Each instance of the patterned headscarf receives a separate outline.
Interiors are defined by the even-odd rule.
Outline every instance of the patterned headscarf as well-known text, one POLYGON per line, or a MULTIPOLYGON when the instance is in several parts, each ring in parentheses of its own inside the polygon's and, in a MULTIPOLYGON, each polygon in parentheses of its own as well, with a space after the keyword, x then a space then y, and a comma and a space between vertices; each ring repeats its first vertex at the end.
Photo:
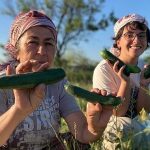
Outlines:
POLYGON ((17 52, 16 48, 16 44, 21 36, 30 28, 36 26, 45 26, 51 30, 54 36, 56 41, 57 41, 57 33, 56 28, 54 24, 50 18, 41 12, 32 10, 26 13, 20 13, 16 18, 13 23, 11 28, 9 42, 5 47, 6 49, 13 59, 16 59, 16 52, 17 52))
POLYGON ((133 21, 139 22, 145 24, 148 29, 148 23, 145 18, 137 14, 130 14, 121 18, 115 23, 114 30, 115 37, 116 37, 120 29, 124 26, 130 22, 135 22, 133 21))

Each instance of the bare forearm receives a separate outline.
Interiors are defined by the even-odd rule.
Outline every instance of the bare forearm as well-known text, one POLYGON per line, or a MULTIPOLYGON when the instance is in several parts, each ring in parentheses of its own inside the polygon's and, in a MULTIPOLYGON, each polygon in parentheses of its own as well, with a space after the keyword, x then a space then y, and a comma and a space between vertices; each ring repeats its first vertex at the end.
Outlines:
POLYGON ((66 117, 65 119, 68 125, 69 129, 74 136, 75 138, 76 139, 82 143, 89 143, 94 141, 98 139, 102 134, 104 129, 101 127, 99 127, 99 123, 97 123, 97 127, 94 127, 94 129, 90 126, 88 124, 85 117, 82 112, 76 112, 78 113, 74 113, 66 117), (94 130, 95 129, 97 130, 94 130))
POLYGON ((114 115, 119 116, 124 116, 128 109, 128 108, 130 101, 130 92, 131 88, 129 83, 128 82, 126 83, 121 83, 119 90, 117 94, 117 97, 121 97, 122 99, 122 104, 117 107, 117 109, 114 109, 114 115))
POLYGON ((14 104, 9 110, 2 115, 0 117, 0 146, 6 143, 6 142, 14 130, 18 125, 24 118, 24 117, 26 117, 21 114, 20 113, 14 106, 14 104))

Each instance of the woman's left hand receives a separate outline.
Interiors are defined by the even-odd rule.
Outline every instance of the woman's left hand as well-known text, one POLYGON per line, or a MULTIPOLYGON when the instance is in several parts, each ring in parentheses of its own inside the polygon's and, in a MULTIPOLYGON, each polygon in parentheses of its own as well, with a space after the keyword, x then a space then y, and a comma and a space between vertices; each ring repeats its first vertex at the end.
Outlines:
MULTIPOLYGON (((87 116, 88 128, 91 132, 96 134, 102 132, 105 128, 110 118, 110 117, 112 114, 113 107, 107 106, 102 106, 101 104, 97 103, 92 103, 88 102, 87 105, 87 109, 86 114, 87 116)), ((105 90, 93 89, 91 91, 101 95, 106 95, 106 91, 105 90)))

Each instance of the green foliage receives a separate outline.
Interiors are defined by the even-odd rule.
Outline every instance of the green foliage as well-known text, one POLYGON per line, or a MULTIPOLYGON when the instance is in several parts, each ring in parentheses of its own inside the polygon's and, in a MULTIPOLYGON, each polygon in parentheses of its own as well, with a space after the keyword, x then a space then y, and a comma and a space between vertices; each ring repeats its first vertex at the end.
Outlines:
POLYGON ((150 56, 148 56, 145 58, 145 62, 149 64, 150 64, 150 56))
POLYGON ((63 58, 62 59, 58 59, 56 58, 55 62, 55 66, 58 66, 64 68, 65 71, 67 75, 68 80, 73 83, 84 84, 84 83, 88 84, 92 84, 92 80, 93 72, 97 62, 92 61, 87 58, 83 53, 84 52, 72 52, 72 53, 67 55, 63 58))
POLYGON ((68 23, 65 28, 66 33, 67 33, 78 30, 78 28, 82 28, 83 26, 82 22, 82 18, 80 16, 76 16, 69 25, 69 23, 68 23))
POLYGON ((91 143, 91 150, 101 150, 102 140, 100 138, 98 141, 91 143))
POLYGON ((72 81, 76 83, 83 83, 81 82, 85 83, 83 82, 87 83, 91 83, 92 81, 92 75, 93 73, 91 72, 93 71, 87 68, 86 67, 86 66, 81 67, 83 66, 77 66, 75 67, 69 67, 66 69, 69 82, 70 81, 72 81))

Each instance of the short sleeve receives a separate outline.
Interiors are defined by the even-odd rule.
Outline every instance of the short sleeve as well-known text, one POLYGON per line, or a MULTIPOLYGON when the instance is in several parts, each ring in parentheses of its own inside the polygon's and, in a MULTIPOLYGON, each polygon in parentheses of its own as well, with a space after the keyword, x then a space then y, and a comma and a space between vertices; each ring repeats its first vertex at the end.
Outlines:
POLYGON ((79 106, 78 106, 74 96, 71 95, 67 93, 65 89, 64 90, 64 86, 67 81, 68 80, 63 80, 63 83, 62 81, 59 87, 60 93, 60 98, 59 96, 60 100, 60 113, 62 117, 65 117, 72 113, 79 111, 80 111, 80 110, 79 106))
POLYGON ((93 75, 93 88, 97 88, 101 90, 102 89, 106 90, 108 94, 113 93, 111 92, 116 92, 119 88, 120 83, 118 82, 120 82, 118 77, 117 76, 113 71, 112 69, 106 61, 103 61, 99 63, 95 69, 93 75))

